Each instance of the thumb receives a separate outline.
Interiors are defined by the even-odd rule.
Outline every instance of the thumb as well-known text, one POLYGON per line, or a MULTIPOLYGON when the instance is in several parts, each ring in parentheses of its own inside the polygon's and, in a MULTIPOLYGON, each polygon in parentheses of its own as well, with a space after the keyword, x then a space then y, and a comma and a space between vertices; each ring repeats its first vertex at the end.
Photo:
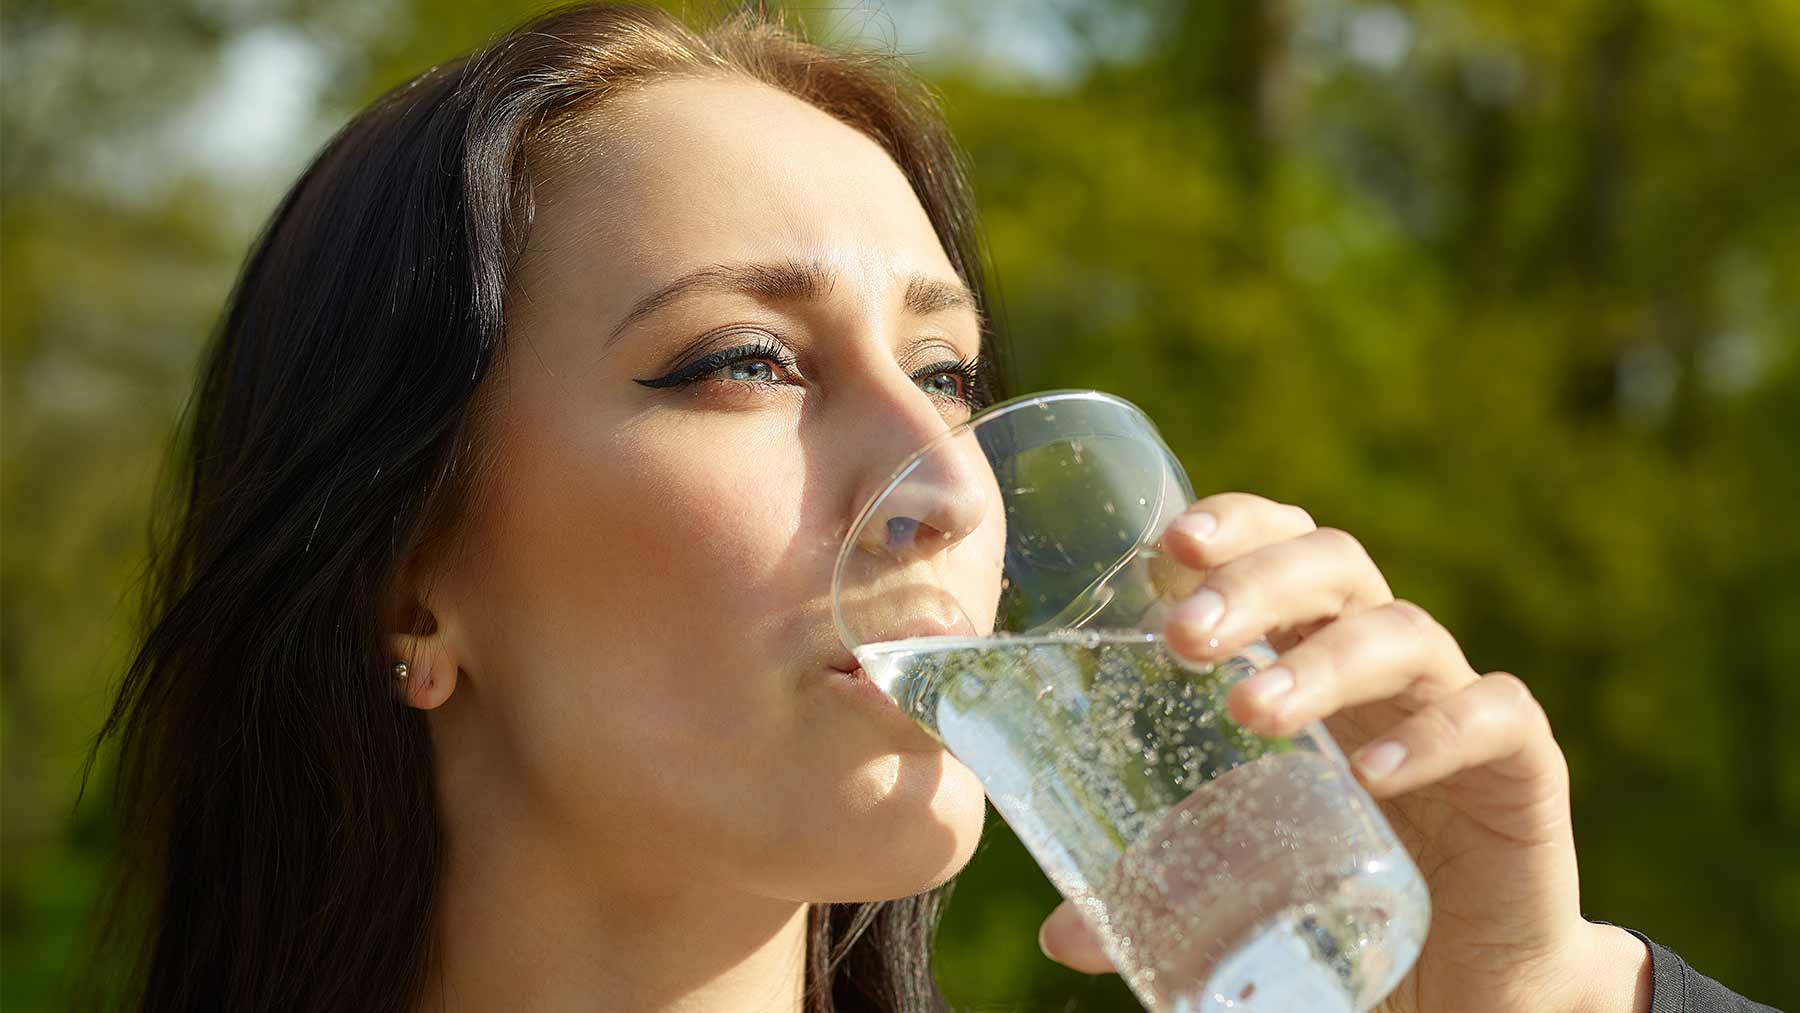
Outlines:
POLYGON ((1047 918, 1040 929, 1038 942, 1047 957, 1072 969, 1090 974, 1112 973, 1117 969, 1102 950, 1097 939, 1073 905, 1065 899, 1047 918))

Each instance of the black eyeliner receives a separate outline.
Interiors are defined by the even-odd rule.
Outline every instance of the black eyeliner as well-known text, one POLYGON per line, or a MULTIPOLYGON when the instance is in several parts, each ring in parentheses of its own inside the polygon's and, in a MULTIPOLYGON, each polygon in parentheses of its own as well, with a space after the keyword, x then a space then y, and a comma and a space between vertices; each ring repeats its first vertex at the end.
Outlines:
POLYGON ((794 362, 780 347, 766 341, 732 347, 710 353, 661 377, 650 379, 633 379, 637 384, 652 388, 665 388, 677 386, 733 363, 753 358, 768 358, 774 360, 784 369, 793 369, 794 362))
MULTIPOLYGON (((693 382, 709 373, 740 361, 759 359, 772 359, 783 371, 792 371, 797 364, 784 348, 769 338, 756 342, 712 352, 663 376, 651 379, 633 379, 635 383, 654 389, 665 389, 693 382)), ((983 360, 978 355, 967 359, 944 360, 918 368, 908 375, 915 381, 939 373, 953 373, 962 378, 965 393, 961 395, 935 395, 961 404, 973 412, 980 411, 991 403, 983 371, 983 360)))

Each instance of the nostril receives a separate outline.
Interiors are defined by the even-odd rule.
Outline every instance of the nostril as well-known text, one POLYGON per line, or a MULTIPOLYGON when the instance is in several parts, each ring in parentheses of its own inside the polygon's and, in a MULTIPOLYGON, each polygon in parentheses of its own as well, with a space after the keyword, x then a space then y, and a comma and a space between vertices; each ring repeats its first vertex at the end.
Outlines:
POLYGON ((886 523, 889 547, 897 547, 910 544, 914 535, 920 524, 917 518, 898 516, 890 518, 886 523))

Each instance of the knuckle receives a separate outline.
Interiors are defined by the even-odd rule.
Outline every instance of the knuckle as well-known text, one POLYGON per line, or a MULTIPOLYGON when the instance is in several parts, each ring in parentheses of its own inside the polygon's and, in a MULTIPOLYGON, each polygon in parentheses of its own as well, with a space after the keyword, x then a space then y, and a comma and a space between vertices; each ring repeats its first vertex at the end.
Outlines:
POLYGON ((1385 609, 1402 620, 1415 633, 1426 636, 1448 636, 1447 630, 1426 610, 1413 602, 1403 599, 1396 599, 1386 605, 1385 609))
POLYGON ((1322 641, 1318 638, 1312 638, 1289 650, 1282 659, 1282 664, 1292 672, 1297 683, 1328 687, 1336 684, 1346 661, 1349 647, 1343 643, 1322 641))
POLYGON ((1205 511, 1214 513, 1223 521, 1225 515, 1239 513, 1253 507, 1260 499, 1252 494, 1233 491, 1228 491, 1208 495, 1190 506, 1189 511, 1205 511))
POLYGON ((1328 546, 1334 551, 1343 553, 1353 557, 1367 558, 1368 554, 1361 542, 1354 536, 1340 528, 1331 527, 1315 528, 1311 536, 1328 546))
POLYGON ((1261 580, 1262 562, 1255 553, 1234 558, 1215 567, 1207 573, 1204 586, 1215 591, 1225 598, 1235 608, 1252 588, 1261 580))
POLYGON ((1432 706, 1418 712, 1412 719, 1418 739, 1433 751, 1454 752, 1464 731, 1461 723, 1442 706, 1432 706))
POLYGON ((1458 686, 1473 681, 1473 673, 1459 643, 1451 632, 1434 616, 1417 604, 1403 599, 1394 599, 1383 608, 1402 619, 1413 645, 1413 657, 1417 663, 1435 673, 1437 678, 1446 679, 1458 686))
POLYGON ((1491 687, 1497 701, 1510 708, 1517 708, 1529 705, 1533 700, 1532 694, 1524 682, 1512 673, 1501 671, 1484 676, 1491 687))
POLYGON ((1567 757, 1560 746, 1552 737, 1549 742, 1550 748, 1545 751, 1543 761, 1546 765, 1548 775, 1552 784, 1556 786, 1559 792, 1566 792, 1572 780, 1567 757))
POLYGON ((1318 526, 1310 513, 1305 509, 1293 504, 1282 504, 1284 511, 1288 513, 1295 524, 1303 530, 1308 531, 1317 530, 1318 526))
POLYGON ((1483 676, 1483 682, 1490 686, 1497 706, 1501 707, 1511 714, 1521 714, 1547 722, 1547 717, 1540 703, 1524 681, 1510 672, 1498 671, 1483 676))

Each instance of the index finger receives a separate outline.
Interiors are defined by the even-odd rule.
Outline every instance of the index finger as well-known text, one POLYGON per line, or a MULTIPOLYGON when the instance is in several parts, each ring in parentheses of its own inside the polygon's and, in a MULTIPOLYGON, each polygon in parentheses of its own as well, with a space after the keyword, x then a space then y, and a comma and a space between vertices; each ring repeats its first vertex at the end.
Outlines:
POLYGON ((1163 540, 1168 555, 1177 562, 1197 570, 1207 570, 1266 546, 1306 534, 1318 528, 1312 517, 1302 508, 1247 493, 1227 492, 1208 496, 1194 503, 1170 524, 1163 540))

